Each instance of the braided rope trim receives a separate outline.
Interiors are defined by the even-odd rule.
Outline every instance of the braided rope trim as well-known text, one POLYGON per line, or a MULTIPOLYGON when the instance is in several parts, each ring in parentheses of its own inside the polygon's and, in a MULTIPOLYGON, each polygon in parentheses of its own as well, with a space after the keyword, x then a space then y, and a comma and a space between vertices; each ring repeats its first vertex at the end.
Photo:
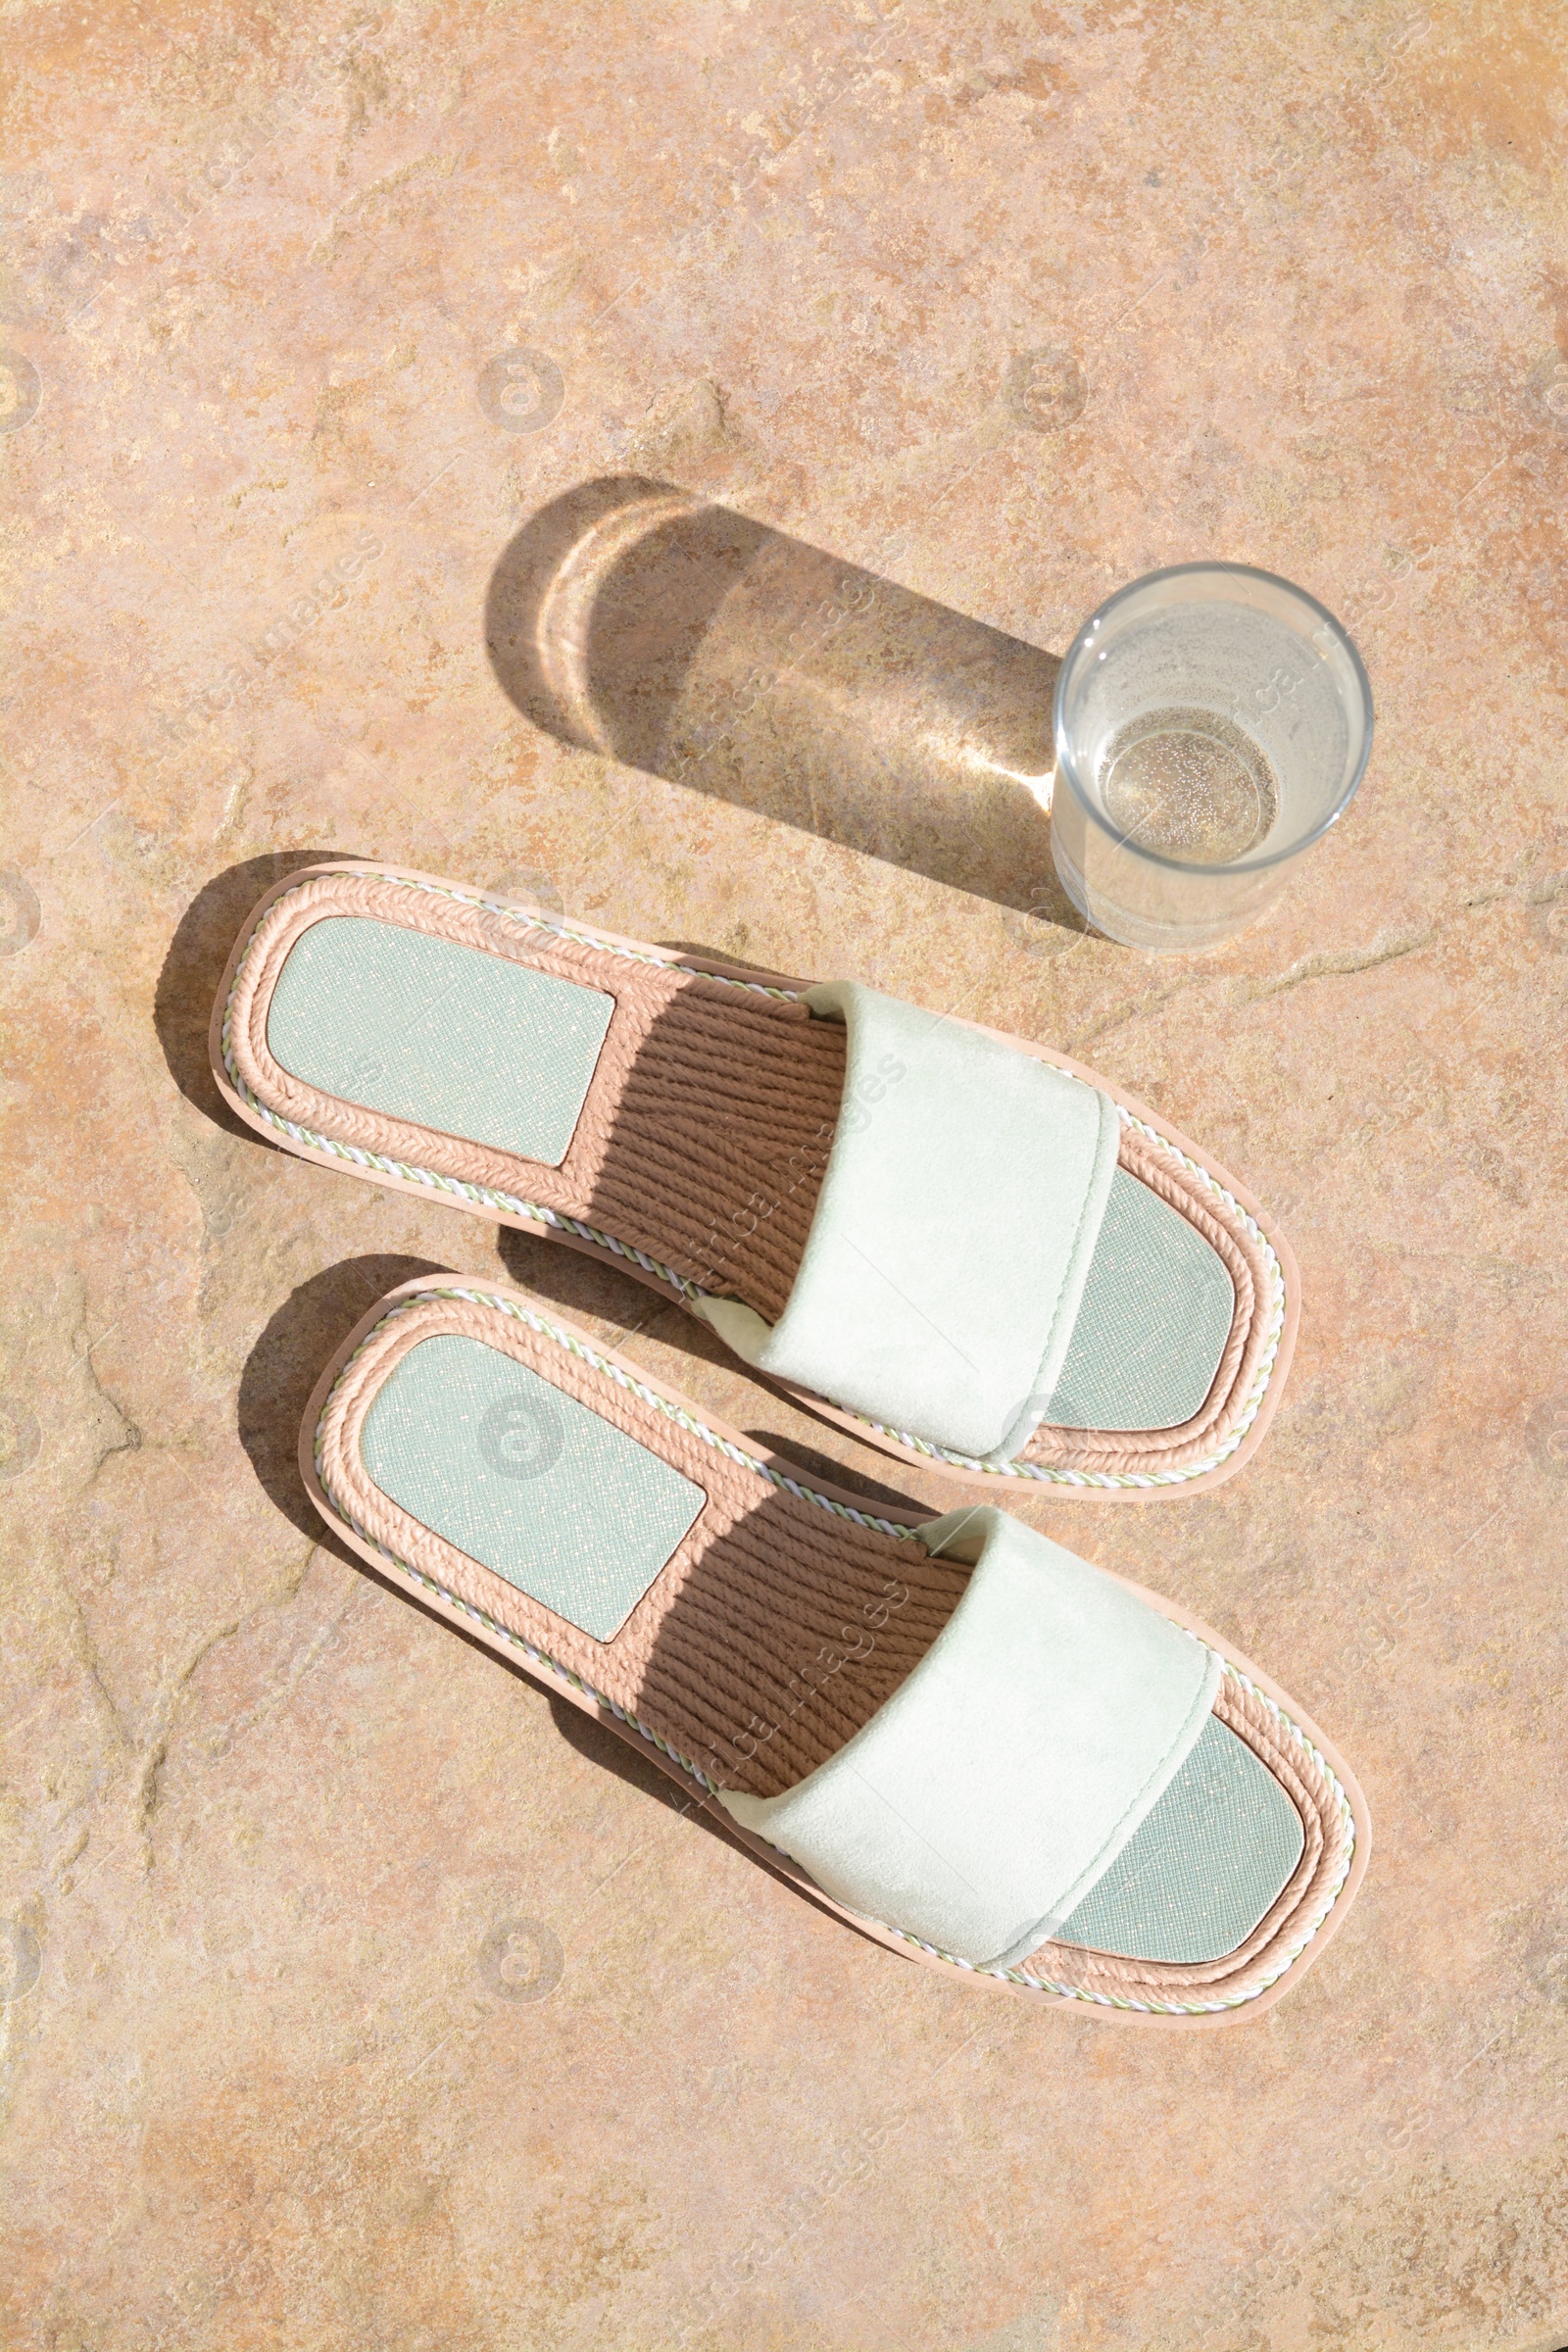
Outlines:
POLYGON ((1208 1171, 1145 1121, 1117 1103, 1118 1118, 1202 1185, 1228 1208, 1262 1253, 1268 1285, 1266 1312, 1270 1315, 1266 1342, 1239 1422, 1213 1452, 1190 1464, 1156 1473, 1079 1471, 1034 1464, 1020 1457, 1002 1462, 969 1456, 865 1416, 847 1411, 847 1417, 923 1457, 953 1465, 980 1477, 1011 1477, 1043 1484, 1094 1490, 1150 1490, 1179 1486, 1208 1474, 1238 1450, 1257 1416, 1270 1383, 1286 1320, 1287 1293, 1279 1258, 1254 1219, 1208 1171))
MULTIPOLYGON (((800 1498, 847 1520, 902 1540, 919 1543, 919 1530, 858 1511, 784 1475, 776 1467, 727 1440, 571 1335, 511 1298, 463 1286, 430 1285, 393 1308, 369 1330, 341 1367, 324 1401, 313 1437, 313 1457, 318 1482, 340 1520, 394 1569, 514 1648, 534 1665, 633 1730, 710 1796, 721 1796, 719 1785, 648 1724, 496 1618, 401 1557, 362 1524, 327 1480, 321 1452, 321 1432, 340 1385, 374 1339, 391 1323, 431 1298, 459 1299, 498 1309, 566 1349, 727 1457, 800 1498)), ((1322 1930, 1348 1877, 1355 1850, 1355 1824, 1348 1797, 1332 1767, 1289 1715, 1222 1653, 1222 1672, 1267 1708, 1287 1735, 1313 1762, 1331 1787, 1346 1834, 1341 1866, 1304 1929, 1267 1976, 1226 1999, 1186 2002, 1142 2001, 1078 1986, 1017 1968, 985 1970, 890 1922, 870 1922, 938 1962, 972 1975, 988 1975, 1029 1992, 1152 2015, 1204 2015, 1238 2009, 1257 1998, 1284 1976, 1322 1930)))
MULTIPOLYGON (((1240 1421, 1212 1453, 1187 1465, 1156 1473, 1079 1471, 1031 1463, 1021 1457, 1003 1462, 975 1458, 841 1406, 848 1418, 922 1457, 954 1466, 979 1477, 1010 1477, 1042 1484, 1099 1491, 1154 1490, 1185 1485, 1215 1470, 1239 1448, 1257 1416, 1270 1384, 1286 1317, 1286 1289, 1277 1254, 1255 1222, 1225 1187, 1150 1124, 1117 1103, 1117 1116, 1214 1195, 1232 1212, 1263 1254, 1269 1285, 1270 1329, 1240 1421)), ((609 1233, 543 1204, 356 1147, 297 1123, 262 1102, 238 1071, 231 1047, 231 1005, 249 944, 236 962, 220 1029, 223 1063, 231 1084, 245 1104, 269 1126, 320 1152, 512 1216, 568 1233, 650 1273, 685 1305, 698 1307, 710 1294, 661 1261, 609 1233)), ((800 1002, 801 992, 735 980, 609 942, 593 934, 541 916, 530 916, 487 897, 377 870, 377 879, 493 912, 522 928, 543 931, 632 962, 684 971, 780 1001, 800 1002)))
MULTIPOLYGON (((915 1528, 856 1509, 787 1476, 768 1461, 736 1445, 605 1356, 571 1332, 563 1330, 514 1298, 463 1285, 428 1284, 388 1311, 366 1335, 338 1374, 331 1395, 379 1333, 429 1298, 455 1299, 495 1309, 553 1342, 739 1465, 764 1478, 768 1483, 842 1519, 900 1540, 916 1540, 915 1528)), ((331 1403, 330 1395, 321 1418, 331 1403)))

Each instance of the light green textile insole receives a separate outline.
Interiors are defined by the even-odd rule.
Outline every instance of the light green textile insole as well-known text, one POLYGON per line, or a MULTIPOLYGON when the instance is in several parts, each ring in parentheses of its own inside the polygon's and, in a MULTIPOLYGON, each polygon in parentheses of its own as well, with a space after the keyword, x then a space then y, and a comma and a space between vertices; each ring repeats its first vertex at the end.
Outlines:
POLYGON ((268 1011, 268 1044, 277 1063, 301 1080, 342 1100, 551 1165, 560 1165, 569 1146, 613 1010, 613 997, 492 955, 368 917, 329 915, 303 931, 282 965, 268 1011))
POLYGON ((1235 1287, 1222 1260, 1186 1218, 1122 1167, 1116 1170, 1063 1368, 1043 1420, 1065 1428, 1127 1431, 1173 1428, 1193 1417, 1205 1401, 1228 1338, 1235 1310, 1235 1287))
POLYGON ((440 1334, 421 1341, 401 1359, 374 1397, 362 1427, 361 1455, 374 1483, 415 1518, 596 1640, 610 1640, 656 1579, 695 1521, 705 1500, 704 1491, 644 1446, 507 1354, 461 1334, 440 1334))
POLYGON ((1287 1792, 1257 1756, 1217 1718, 1211 1717, 1179 1773, 1114 1863, 1057 1932, 1057 1940, 1129 1958, 1193 1964, 1216 1960, 1237 1949, 1273 1903, 1298 1862, 1305 1841, 1301 1821, 1287 1792))

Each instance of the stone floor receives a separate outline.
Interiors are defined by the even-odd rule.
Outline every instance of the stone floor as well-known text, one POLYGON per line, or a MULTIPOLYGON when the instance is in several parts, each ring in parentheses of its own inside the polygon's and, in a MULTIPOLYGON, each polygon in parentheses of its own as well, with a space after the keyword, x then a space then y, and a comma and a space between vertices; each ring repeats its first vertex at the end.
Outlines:
POLYGON ((972 0, 530 10, 466 5, 19 6, 8 12, 3 429, 12 619, 4 682, 5 1392, 4 2320, 7 2352, 534 2352, 534 2348, 1025 2352, 1554 2347, 1568 2335, 1568 1931, 1563 1620, 1568 1404, 1562 1252, 1568 905, 1563 523, 1568 485, 1567 85, 1552 0, 1408 13, 1403 2, 982 8, 972 0), (325 851, 541 893, 620 931, 877 986, 1051 1041, 1151 1100, 1229 1162, 1286 1222, 1306 1283, 1298 1365, 1265 1451, 1212 1497, 1119 1510, 1040 1504, 1038 1525, 1197 1609, 1298 1692, 1359 1770, 1377 1829, 1365 1890, 1322 1965, 1271 2014, 1220 2036, 1139 2034, 980 1994, 869 1948, 770 1882, 611 1742, 317 1539, 292 1453, 316 1368, 373 1297, 423 1267, 511 1272, 735 1421, 872 1479, 888 1467, 738 1377, 674 1311, 564 1252, 285 1158, 223 1115, 205 1070, 209 1001, 239 917, 271 875, 325 851), (1374 677, 1379 736, 1363 793, 1269 920, 1221 951, 1161 962, 1081 934, 1054 886, 1042 808, 1053 655, 1114 584, 1213 552, 1298 578, 1350 621, 1374 677))

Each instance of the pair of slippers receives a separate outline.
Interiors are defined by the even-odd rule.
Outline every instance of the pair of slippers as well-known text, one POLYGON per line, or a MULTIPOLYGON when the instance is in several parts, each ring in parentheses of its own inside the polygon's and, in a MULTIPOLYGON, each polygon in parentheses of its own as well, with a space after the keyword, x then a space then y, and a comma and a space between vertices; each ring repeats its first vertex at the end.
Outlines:
POLYGON ((1301 1709, 1211 1631, 1157 1596, 1083 1561, 996 1506, 1009 1493, 1116 1500, 1195 1494, 1235 1472, 1262 1441, 1287 1371, 1299 1305, 1293 1254, 1241 1186, 1163 1122, 1061 1055, 845 984, 813 985, 665 952, 411 871, 356 862, 308 868, 270 890, 243 926, 213 1013, 216 1081, 247 1122, 299 1155, 539 1234, 617 1264, 708 1324, 736 1355, 819 1416, 955 1482, 955 1510, 906 1522, 757 1446, 522 1292, 451 1276, 409 1283, 370 1310, 323 1371, 301 1433, 303 1474, 320 1516, 363 1557, 661 1760, 760 1862, 868 1936, 926 1964, 1096 2016, 1194 2029, 1253 2015, 1294 1984, 1343 1919, 1368 1858, 1369 1817, 1353 1777, 1301 1709))

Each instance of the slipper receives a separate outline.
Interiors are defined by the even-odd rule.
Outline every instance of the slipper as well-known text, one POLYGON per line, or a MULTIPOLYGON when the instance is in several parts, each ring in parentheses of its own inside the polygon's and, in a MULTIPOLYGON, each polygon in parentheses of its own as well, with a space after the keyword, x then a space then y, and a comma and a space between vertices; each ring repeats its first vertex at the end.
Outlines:
POLYGON ((707 1322, 741 1358, 806 1405, 889 1452, 960 1478, 1110 1497, 1189 1494, 1236 1471, 1257 1445, 1277 1404, 1296 1332, 1298 1281, 1289 1248, 1238 1183, 1155 1115, 1063 1055, 847 984, 813 986, 644 946, 412 872, 348 862, 310 869, 275 885, 247 920, 214 1008, 212 1053, 218 1086, 251 1125, 299 1154, 551 1237, 621 1265, 707 1322))
POLYGON ((1087 1563, 984 1502, 930 1520, 895 1518, 746 1441, 523 1293, 440 1274, 404 1284, 363 1317, 317 1383, 301 1434, 301 1465, 315 1507, 343 1541, 394 1581, 658 1758, 743 1846, 811 1899, 896 1951, 971 1980, 1102 2016, 1208 2027, 1257 2012, 1302 1975, 1345 1916, 1368 1857, 1368 1812, 1353 1778, 1304 1713, 1216 1635, 1159 1597, 1087 1563))

